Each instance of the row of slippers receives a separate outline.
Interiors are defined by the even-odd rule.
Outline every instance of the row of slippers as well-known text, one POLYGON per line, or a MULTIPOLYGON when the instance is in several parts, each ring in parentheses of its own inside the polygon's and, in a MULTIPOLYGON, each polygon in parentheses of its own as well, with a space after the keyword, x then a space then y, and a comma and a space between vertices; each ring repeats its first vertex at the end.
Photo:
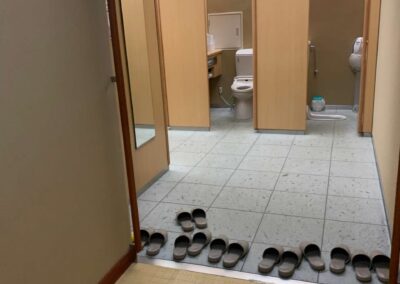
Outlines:
MULTIPOLYGON (((246 241, 237 241, 229 243, 229 239, 225 236, 221 235, 213 239, 210 230, 202 230, 191 235, 187 233, 181 234, 175 239, 173 253, 173 259, 177 261, 183 260, 187 255, 192 256, 198 256, 206 246, 210 244, 208 259, 209 263, 219 263, 223 258, 223 266, 226 268, 232 268, 249 252, 249 243, 246 241)), ((314 271, 325 271, 325 263, 321 256, 321 251, 318 245, 308 242, 302 242, 299 247, 286 250, 281 246, 270 246, 264 250, 261 261, 258 265, 258 271, 263 274, 267 274, 271 272, 275 266, 279 264, 279 276, 285 278, 290 278, 301 264, 303 257, 307 260, 314 271)), ((341 245, 332 249, 331 256, 330 271, 336 274, 344 273, 347 264, 351 262, 354 269, 357 280, 364 282, 371 282, 371 270, 376 272, 378 278, 382 283, 387 283, 389 278, 389 270, 390 258, 379 251, 374 251, 369 255, 362 251, 352 251, 345 245, 341 245)), ((146 254, 150 256, 154 256, 158 254, 161 248, 168 241, 168 233, 164 230, 155 230, 150 228, 141 230, 142 247, 147 246, 146 254)))

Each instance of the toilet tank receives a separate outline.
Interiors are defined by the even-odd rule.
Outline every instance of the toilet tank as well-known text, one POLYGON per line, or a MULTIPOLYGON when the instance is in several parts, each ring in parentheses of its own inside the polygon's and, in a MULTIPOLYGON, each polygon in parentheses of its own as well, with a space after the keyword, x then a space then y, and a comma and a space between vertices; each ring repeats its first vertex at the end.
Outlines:
POLYGON ((252 76, 253 74, 253 49, 239 49, 236 53, 236 75, 239 76, 252 76))

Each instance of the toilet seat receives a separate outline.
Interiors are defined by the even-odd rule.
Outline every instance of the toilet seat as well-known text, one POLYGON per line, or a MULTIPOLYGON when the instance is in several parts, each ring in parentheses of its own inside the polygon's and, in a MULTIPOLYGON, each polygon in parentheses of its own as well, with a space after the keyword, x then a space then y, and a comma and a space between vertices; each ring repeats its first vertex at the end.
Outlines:
POLYGON ((238 76, 234 78, 234 81, 232 85, 231 86, 232 91, 236 93, 249 93, 253 92, 253 76, 238 76))

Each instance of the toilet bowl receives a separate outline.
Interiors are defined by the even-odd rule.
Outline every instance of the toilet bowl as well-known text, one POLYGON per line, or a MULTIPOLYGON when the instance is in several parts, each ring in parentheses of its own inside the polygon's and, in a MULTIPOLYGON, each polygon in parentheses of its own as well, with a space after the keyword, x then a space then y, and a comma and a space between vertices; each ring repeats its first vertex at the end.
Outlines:
POLYGON ((233 98, 234 96, 236 100, 235 105, 235 118, 239 120, 244 120, 252 118, 253 110, 253 76, 238 76, 234 78, 234 81, 231 87, 233 98))

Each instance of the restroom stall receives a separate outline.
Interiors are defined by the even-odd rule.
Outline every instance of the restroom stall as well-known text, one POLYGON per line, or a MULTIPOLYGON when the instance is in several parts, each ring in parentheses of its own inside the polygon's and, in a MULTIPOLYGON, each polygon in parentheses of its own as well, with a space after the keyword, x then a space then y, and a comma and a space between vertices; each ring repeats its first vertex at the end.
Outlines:
POLYGON ((168 114, 169 126, 177 128, 184 128, 209 129, 210 125, 207 56, 206 35, 207 25, 206 0, 159 0, 159 14, 161 25, 161 33, 165 71, 166 95, 166 105, 168 114))
POLYGON ((255 113, 254 128, 258 130, 277 131, 293 131, 304 132, 306 128, 306 111, 308 55, 309 0, 253 0, 253 21, 254 29, 253 42, 255 58, 255 65, 254 69, 255 77, 255 96, 254 105, 255 113))
MULTIPOLYGON (((247 8, 242 8, 245 29, 249 31, 243 41, 243 47, 253 47, 254 53, 253 76, 254 74, 253 124, 255 130, 305 131, 305 109, 307 93, 307 65, 309 0, 255 0, 250 2, 244 1, 241 5, 248 4, 247 8)), ((231 81, 234 77, 235 67, 232 60, 234 50, 222 52, 222 72, 228 74, 209 83, 207 65, 207 13, 212 12, 221 12, 221 3, 214 2, 209 8, 206 1, 200 0, 189 1, 178 0, 159 0, 161 31, 165 67, 166 97, 170 127, 205 129, 210 129, 210 101, 219 106, 223 106, 223 102, 216 96, 221 87, 224 96, 229 98, 231 81)))
POLYGON ((364 0, 355 0, 351 1, 339 0, 333 2, 328 0, 310 0, 310 16, 309 39, 312 46, 310 57, 308 103, 310 104, 313 96, 324 96, 327 104, 350 109, 359 102, 354 102, 354 95, 356 80, 356 73, 351 67, 349 63, 349 58, 353 51, 353 47, 357 37, 363 37, 364 0))

